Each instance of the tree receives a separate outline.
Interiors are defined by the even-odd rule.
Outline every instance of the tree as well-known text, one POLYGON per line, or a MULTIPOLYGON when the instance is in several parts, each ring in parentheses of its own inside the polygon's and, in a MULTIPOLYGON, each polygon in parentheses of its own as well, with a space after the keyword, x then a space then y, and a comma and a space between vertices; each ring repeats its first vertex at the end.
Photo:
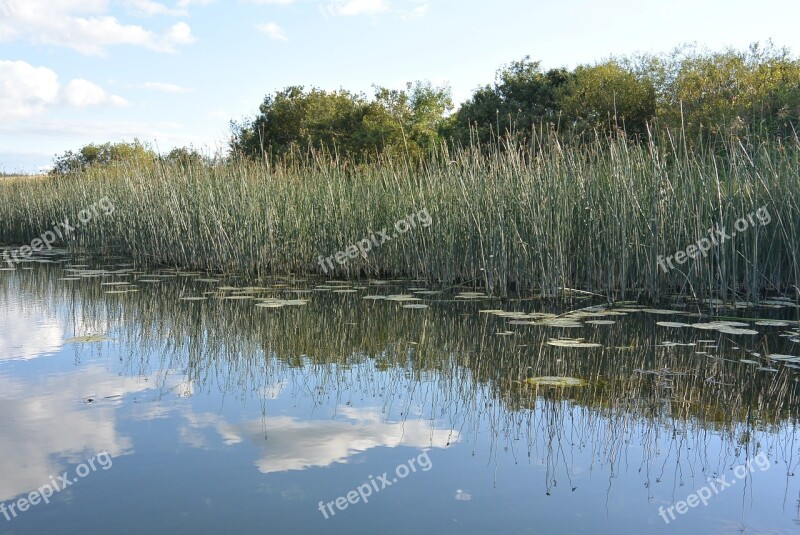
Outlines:
POLYGON ((396 153, 403 153, 412 158, 419 158, 443 140, 440 132, 445 121, 446 114, 452 110, 453 105, 449 87, 437 87, 428 82, 407 83, 405 90, 394 90, 376 86, 375 97, 365 118, 366 128, 370 135, 381 138, 383 148, 396 153))
POLYGON ((209 163, 208 159, 192 147, 178 147, 173 149, 168 153, 160 157, 160 160, 167 163, 180 166, 186 169, 197 166, 208 165, 209 163))
POLYGON ((505 135, 514 131, 524 142, 529 137, 531 128, 546 123, 557 126, 560 120, 560 104, 561 94, 572 77, 571 73, 565 69, 553 69, 543 72, 539 61, 533 61, 527 56, 521 60, 513 62, 497 71, 494 85, 487 85, 476 90, 471 99, 464 103, 455 115, 448 132, 450 136, 467 145, 472 138, 470 132, 477 132, 478 140, 484 144, 489 143, 499 135, 505 135))
POLYGON ((252 158, 260 158, 267 154, 278 157, 309 147, 340 153, 356 158, 362 158, 388 151, 400 154, 418 155, 438 139, 438 129, 444 113, 452 107, 448 88, 437 88, 428 83, 407 84, 406 90, 393 90, 377 87, 375 98, 370 101, 363 95, 341 90, 331 92, 313 88, 309 92, 300 86, 293 86, 266 96, 255 118, 241 123, 232 123, 231 150, 252 158))
POLYGON ((51 174, 58 175, 81 172, 92 167, 124 162, 138 165, 145 164, 152 164, 158 156, 155 152, 136 138, 132 143, 124 142, 117 143, 91 144, 86 145, 77 152, 69 151, 55 157, 54 164, 51 174))
POLYGON ((656 92, 653 82, 646 77, 638 75, 616 60, 610 60, 596 65, 576 67, 560 104, 566 118, 575 132, 595 132, 606 133, 618 130, 626 132, 630 136, 646 136, 648 124, 656 117, 656 92))
POLYGON ((685 46, 664 57, 647 56, 639 58, 640 67, 654 82, 657 92, 657 114, 662 125, 683 129, 689 138, 695 139, 699 136, 737 133, 748 129, 769 135, 791 135, 800 118, 800 61, 792 57, 787 49, 777 49, 769 43, 764 47, 755 43, 746 51, 729 50, 713 53, 699 51, 694 47, 685 46))

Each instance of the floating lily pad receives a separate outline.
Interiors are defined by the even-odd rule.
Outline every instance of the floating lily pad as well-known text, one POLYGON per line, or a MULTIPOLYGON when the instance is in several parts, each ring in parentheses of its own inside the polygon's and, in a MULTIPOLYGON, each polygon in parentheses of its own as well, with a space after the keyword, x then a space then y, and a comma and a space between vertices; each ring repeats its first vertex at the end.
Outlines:
POLYGON ((413 309, 424 309, 429 307, 429 305, 425 304, 407 304, 402 306, 402 308, 413 309))
POLYGON ((547 342, 548 345, 560 347, 581 348, 589 348, 602 347, 602 345, 597 343, 591 342, 585 342, 581 339, 552 339, 547 342))
POLYGON ((413 301, 417 301, 422 300, 409 294, 396 294, 394 295, 385 296, 387 301, 406 302, 413 301))
POLYGON ((308 304, 309 300, 299 299, 291 299, 287 300, 283 300, 280 302, 286 306, 302 306, 308 304))
POLYGON ((457 299, 476 300, 483 299, 487 299, 488 297, 485 293, 471 292, 461 292, 454 297, 457 299))
POLYGON ((268 298, 270 299, 265 299, 255 305, 258 307, 265 308, 280 308, 286 306, 301 306, 305 305, 310 301, 301 299, 292 299, 284 300, 286 299, 268 298))
POLYGON ((672 322, 662 321, 660 322, 656 322, 656 325, 664 327, 675 328, 687 327, 691 327, 693 325, 679 322, 672 322))
POLYGON ((550 327, 563 328, 579 328, 583 326, 582 324, 576 321, 562 318, 554 318, 550 319, 545 319, 539 322, 540 325, 545 325, 550 327))
POLYGON ((540 386, 569 387, 579 387, 588 385, 587 381, 583 379, 568 377, 544 376, 540 377, 527 378, 525 381, 526 384, 540 386))
POLYGON ((276 302, 264 302, 262 303, 258 303, 254 306, 264 308, 281 308, 284 306, 282 303, 276 302))
POLYGON ((800 357, 796 356, 780 354, 770 354, 769 357, 770 359, 778 361, 795 362, 800 362, 800 357))
POLYGON ((102 342, 110 339, 109 337, 102 335, 87 335, 85 336, 78 336, 69 338, 63 341, 65 344, 70 343, 93 343, 102 342))
POLYGON ((760 333, 754 330, 748 329, 743 329, 732 327, 724 327, 717 330, 721 333, 735 335, 756 335, 760 333))

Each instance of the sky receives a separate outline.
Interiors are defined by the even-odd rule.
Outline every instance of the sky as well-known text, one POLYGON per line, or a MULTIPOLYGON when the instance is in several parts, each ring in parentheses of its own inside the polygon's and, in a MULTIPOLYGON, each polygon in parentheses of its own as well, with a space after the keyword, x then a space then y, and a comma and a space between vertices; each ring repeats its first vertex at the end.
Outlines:
POLYGON ((54 155, 95 143, 141 140, 162 153, 176 146, 192 146, 208 154, 226 148, 230 122, 254 115, 265 95, 292 85, 372 93, 373 85, 402 89, 410 81, 429 80, 438 85, 450 84, 455 102, 464 102, 475 88, 492 82, 497 68, 528 55, 548 68, 598 62, 612 55, 669 52, 680 44, 693 43, 715 51, 770 40, 777 46, 800 52, 800 2, 789 0, 704 0, 503 0, 469 2, 457 0, 0 0, 0 172, 36 172, 51 165, 54 155))

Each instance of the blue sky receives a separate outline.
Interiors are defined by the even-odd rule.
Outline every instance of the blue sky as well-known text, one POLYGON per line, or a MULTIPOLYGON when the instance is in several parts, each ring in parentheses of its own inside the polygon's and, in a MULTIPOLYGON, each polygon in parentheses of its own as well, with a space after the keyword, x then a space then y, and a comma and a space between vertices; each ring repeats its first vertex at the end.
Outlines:
POLYGON ((800 2, 764 0, 758 4, 737 0, 582 0, 544 1, 502 0, 474 2, 441 0, 0 0, 0 171, 33 171, 50 163, 54 154, 95 142, 141 139, 162 150, 190 144, 209 152, 225 147, 229 120, 254 114, 265 94, 294 84, 332 89, 343 88, 371 94, 373 84, 401 89, 407 81, 424 80, 450 84, 455 101, 464 101, 477 86, 491 82, 497 67, 527 55, 542 61, 545 68, 595 62, 612 55, 669 51, 679 44, 692 42, 715 50, 730 46, 742 48, 753 42, 769 40, 800 53, 800 2))

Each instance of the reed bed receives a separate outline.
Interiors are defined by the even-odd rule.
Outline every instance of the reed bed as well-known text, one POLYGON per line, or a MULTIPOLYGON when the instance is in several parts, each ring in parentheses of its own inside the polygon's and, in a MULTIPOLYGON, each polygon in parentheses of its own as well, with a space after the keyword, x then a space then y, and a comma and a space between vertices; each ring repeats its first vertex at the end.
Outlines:
POLYGON ((446 284, 471 283, 503 296, 512 290, 553 297, 579 289, 614 299, 661 299, 675 295, 756 300, 768 293, 795 294, 800 273, 800 144, 733 139, 723 144, 689 151, 667 134, 657 140, 637 145, 620 138, 599 139, 591 145, 564 146, 556 139, 541 135, 528 147, 468 148, 453 152, 443 148, 426 161, 413 163, 382 157, 367 165, 355 165, 342 158, 313 152, 278 165, 240 160, 210 167, 161 164, 93 169, 79 176, 0 183, 0 243, 27 244, 67 216, 73 222, 79 212, 107 195, 115 207, 114 215, 93 220, 63 240, 70 249, 125 255, 141 266, 164 266, 242 275, 253 279, 278 274, 323 274, 318 261, 423 208, 431 214, 432 224, 426 228, 420 226, 327 273, 335 278, 410 277, 446 284), (656 260, 684 250, 708 234, 712 225, 731 230, 735 221, 765 206, 772 222, 754 227, 665 273, 656 260))

